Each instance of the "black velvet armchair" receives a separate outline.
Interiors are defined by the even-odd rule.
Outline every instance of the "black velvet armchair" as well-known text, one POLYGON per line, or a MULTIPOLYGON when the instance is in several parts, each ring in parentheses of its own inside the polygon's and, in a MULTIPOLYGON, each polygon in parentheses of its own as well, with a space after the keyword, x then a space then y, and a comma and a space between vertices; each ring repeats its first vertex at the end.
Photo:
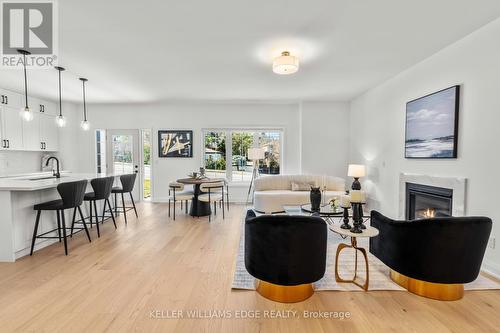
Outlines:
POLYGON ((376 227, 380 233, 378 237, 370 239, 370 252, 391 268, 391 277, 398 283, 409 290, 420 295, 432 298, 449 300, 458 299, 463 296, 463 283, 473 282, 478 276, 492 227, 492 220, 486 217, 450 217, 423 219, 410 221, 401 221, 393 220, 376 211, 371 212, 371 226, 376 227))
POLYGON ((245 228, 245 265, 248 272, 258 280, 257 291, 265 297, 282 302, 298 302, 313 294, 312 283, 320 279, 324 276, 326 265, 327 227, 324 221, 320 217, 277 215, 264 215, 256 217, 253 211, 249 210, 246 217, 245 228))

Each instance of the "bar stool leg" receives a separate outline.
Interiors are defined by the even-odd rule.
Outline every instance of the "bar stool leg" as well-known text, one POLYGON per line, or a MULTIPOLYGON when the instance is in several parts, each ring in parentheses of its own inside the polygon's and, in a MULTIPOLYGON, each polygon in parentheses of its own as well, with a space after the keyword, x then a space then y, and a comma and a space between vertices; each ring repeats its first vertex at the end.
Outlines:
POLYGON ((110 214, 113 222, 114 224, 115 229, 117 229, 117 227, 115 219, 113 212, 113 210, 109 201, 109 199, 105 199, 105 208, 107 203, 107 206, 108 204, 110 214))
POLYGON ((94 208, 95 216, 96 223, 95 224, 97 229, 98 239, 100 236, 100 231, 98 218, 97 207, 97 203, 94 199, 93 204, 94 208))
POLYGON ((66 228, 65 219, 64 210, 61 210, 62 229, 63 233, 64 241, 65 255, 68 255, 67 241, 66 234, 66 228))
POLYGON ((90 234, 86 224, 85 219, 82 212, 80 207, 77 207, 79 212, 80 217, 82 221, 84 228, 88 238, 89 242, 91 242, 90 234))
POLYGON ((129 192, 133 207, 135 212, 136 218, 138 218, 138 214, 136 208, 136 207, 132 194, 132 192, 129 192))
POLYGON ((89 201, 90 209, 90 218, 89 216, 90 224, 90 228, 92 228, 93 217, 93 213, 92 200, 89 201))
POLYGON ((56 211, 57 215, 57 219, 58 231, 59 242, 61 242, 61 226, 60 215, 60 211, 58 210, 56 211))
POLYGON ((170 214, 171 208, 170 209, 171 201, 169 198, 168 205, 168 217, 170 217, 171 213, 170 214))
POLYGON ((124 218, 125 218, 125 222, 127 225, 127 217, 125 205, 124 199, 124 195, 125 194, 121 193, 122 203, 124 218))
POLYGON ((115 193, 114 196, 114 204, 115 212, 115 216, 118 216, 118 208, 117 203, 118 205, 117 200, 117 193, 115 193))
POLYGON ((36 238, 37 234, 37 232, 39 224, 41 212, 41 210, 38 210, 37 213, 34 229, 32 241, 31 247, 30 256, 32 256, 34 248, 36 238))
POLYGON ((72 221, 70 236, 72 239, 74 227, 76 215, 77 208, 75 207, 74 209, 72 221))

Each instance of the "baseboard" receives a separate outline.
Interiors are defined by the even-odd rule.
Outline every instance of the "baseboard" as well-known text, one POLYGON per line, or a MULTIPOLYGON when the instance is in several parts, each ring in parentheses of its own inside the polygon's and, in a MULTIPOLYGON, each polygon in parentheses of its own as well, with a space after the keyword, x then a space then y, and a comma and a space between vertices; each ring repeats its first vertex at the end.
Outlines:
POLYGON ((488 274, 493 276, 498 279, 500 279, 500 265, 496 263, 494 263, 489 260, 484 260, 482 265, 481 270, 482 271, 488 274))

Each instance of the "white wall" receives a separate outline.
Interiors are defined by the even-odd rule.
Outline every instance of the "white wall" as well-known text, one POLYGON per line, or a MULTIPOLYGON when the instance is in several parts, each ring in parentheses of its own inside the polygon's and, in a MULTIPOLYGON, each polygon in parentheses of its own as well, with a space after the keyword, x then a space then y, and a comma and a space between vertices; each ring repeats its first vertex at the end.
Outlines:
MULTIPOLYGON (((202 129, 207 128, 242 127, 263 127, 284 128, 284 150, 283 155, 284 163, 283 172, 288 174, 295 173, 300 173, 300 121, 298 104, 225 104, 203 103, 181 103, 171 104, 166 103, 155 105, 89 105, 89 119, 93 130, 88 132, 76 131, 79 135, 78 148, 79 159, 77 171, 86 172, 95 172, 94 129, 153 129, 152 136, 153 145, 152 149, 153 165, 153 201, 164 201, 168 196, 168 183, 182 177, 186 177, 189 172, 196 171, 202 164, 202 129), (157 133, 158 129, 189 129, 194 131, 194 143, 193 158, 184 159, 158 158, 157 133)), ((238 186, 236 183, 231 191, 231 195, 235 201, 244 202, 246 197, 247 184, 238 186)), ((74 134, 68 133, 68 139, 74 138, 74 134)))
MULTIPOLYGON (((495 21, 404 72, 353 100, 351 104, 351 161, 365 163, 369 166, 365 187, 370 193, 372 207, 379 209, 384 213, 394 217, 398 216, 398 173, 405 172, 442 176, 455 176, 466 177, 468 181, 466 215, 489 215, 494 221, 492 235, 500 242, 500 212, 498 208, 500 181, 497 174, 500 163, 500 137, 497 132, 500 121, 500 42, 500 20, 495 21), (459 83, 462 87, 459 129, 458 158, 451 160, 409 160, 404 158, 405 116, 405 102, 459 83)), ((493 250, 488 248, 483 268, 500 276, 500 245, 493 250)))
POLYGON ((302 132, 301 153, 301 165, 302 173, 308 174, 333 175, 346 178, 349 155, 350 129, 349 103, 337 102, 303 102, 301 105, 301 128, 302 132))

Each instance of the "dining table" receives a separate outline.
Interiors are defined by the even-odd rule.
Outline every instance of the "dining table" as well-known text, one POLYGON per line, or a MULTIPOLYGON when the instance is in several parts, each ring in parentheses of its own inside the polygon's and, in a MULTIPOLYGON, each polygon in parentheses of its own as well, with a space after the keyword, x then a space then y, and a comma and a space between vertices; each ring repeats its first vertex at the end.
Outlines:
POLYGON ((185 185, 193 185, 194 191, 193 197, 191 201, 190 211, 190 215, 194 217, 206 216, 211 215, 211 206, 209 202, 204 202, 197 200, 201 192, 200 186, 205 183, 212 183, 224 181, 224 178, 202 178, 196 177, 198 178, 181 178, 176 181, 185 185))

